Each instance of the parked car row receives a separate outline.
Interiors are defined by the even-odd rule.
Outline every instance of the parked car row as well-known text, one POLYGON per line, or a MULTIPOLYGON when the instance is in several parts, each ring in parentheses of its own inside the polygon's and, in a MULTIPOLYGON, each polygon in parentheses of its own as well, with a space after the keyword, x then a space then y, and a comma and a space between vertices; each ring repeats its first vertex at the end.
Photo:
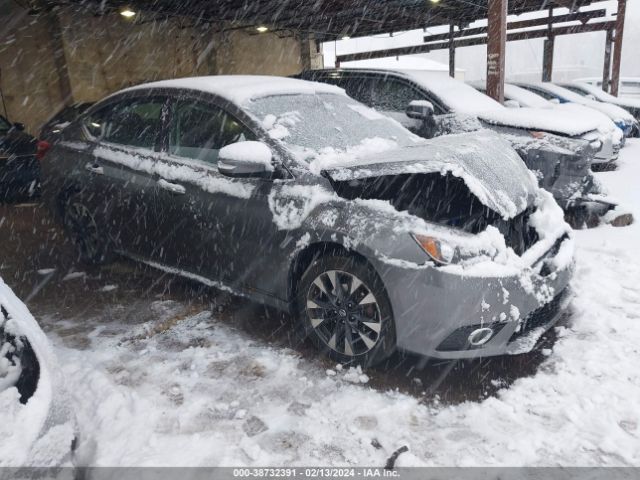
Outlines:
MULTIPOLYGON (((386 360, 395 349, 448 359, 526 352, 563 313, 570 299, 569 285, 573 270, 573 238, 563 213, 596 203, 590 164, 611 135, 601 116, 534 108, 506 108, 470 86, 442 76, 421 72, 362 70, 322 70, 300 75, 315 80, 254 76, 223 76, 180 79, 145 84, 120 91, 62 122, 50 122, 40 141, 43 199, 76 244, 80 260, 101 264, 120 254, 173 273, 233 291, 293 313, 301 334, 310 337, 320 350, 341 362, 371 365, 386 360)), ((599 215, 617 207, 601 201, 599 215)))

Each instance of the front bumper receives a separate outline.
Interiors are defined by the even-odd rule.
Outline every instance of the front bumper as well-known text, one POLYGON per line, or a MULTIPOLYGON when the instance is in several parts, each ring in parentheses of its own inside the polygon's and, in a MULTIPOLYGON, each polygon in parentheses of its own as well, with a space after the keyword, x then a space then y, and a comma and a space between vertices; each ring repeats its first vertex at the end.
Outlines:
POLYGON ((386 264, 378 270, 387 289, 394 313, 398 349, 440 359, 460 359, 521 353, 532 350, 541 334, 555 324, 568 306, 568 286, 573 273, 573 264, 561 270, 553 270, 552 259, 568 238, 560 241, 530 268, 516 276, 504 277, 473 277, 450 273, 436 267, 415 269, 386 264), (471 345, 468 341, 469 334, 477 329, 489 327, 494 331, 493 336, 482 345, 471 345))

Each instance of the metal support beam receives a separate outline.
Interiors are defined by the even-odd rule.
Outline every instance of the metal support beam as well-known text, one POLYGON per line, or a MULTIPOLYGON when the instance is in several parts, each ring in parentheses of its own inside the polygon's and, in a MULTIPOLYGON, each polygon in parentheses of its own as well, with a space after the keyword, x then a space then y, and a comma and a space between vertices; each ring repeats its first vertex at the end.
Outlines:
POLYGON ((616 28, 615 26, 614 48, 611 87, 611 94, 618 97, 619 89, 620 73, 623 38, 626 7, 626 0, 618 0, 618 6, 617 17, 615 22, 616 28))
POLYGON ((504 99, 505 61, 507 19, 507 6, 508 0, 488 0, 488 24, 487 47, 487 71, 486 92, 489 96, 502 103, 504 99))
POLYGON ((449 73, 450 77, 455 78, 455 55, 454 32, 454 26, 452 23, 449 27, 449 73))
POLYGON ((612 51, 613 33, 613 29, 608 29, 606 32, 605 48, 604 57, 603 73, 602 86, 602 90, 609 93, 609 88, 611 68, 611 57, 612 51))

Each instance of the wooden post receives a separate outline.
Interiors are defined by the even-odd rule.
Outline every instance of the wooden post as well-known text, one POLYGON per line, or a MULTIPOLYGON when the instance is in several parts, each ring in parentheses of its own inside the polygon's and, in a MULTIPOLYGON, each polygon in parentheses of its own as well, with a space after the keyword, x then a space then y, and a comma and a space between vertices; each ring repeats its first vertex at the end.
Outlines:
POLYGON ((549 15, 547 28, 548 32, 548 35, 544 42, 543 55, 543 61, 542 82, 550 82, 552 78, 553 64, 554 46, 555 38, 552 33, 553 23, 552 24, 553 9, 549 7, 549 15))
POLYGON ((552 36, 544 40, 543 63, 542 82, 550 82, 552 78, 553 63, 554 45, 554 38, 556 37, 552 36))
POLYGON ((449 73, 450 77, 455 78, 455 56, 454 33, 454 25, 450 23, 449 34, 449 73))
POLYGON ((488 27, 487 50, 487 86, 486 91, 489 96, 502 103, 504 98, 505 59, 506 37, 507 6, 508 0, 488 0, 488 27))
POLYGON ((611 94, 618 97, 619 89, 621 58, 623 39, 625 15, 626 11, 626 0, 618 0, 618 8, 616 20, 614 43, 613 63, 611 85, 611 94))
POLYGON ((609 93, 609 88, 611 68, 611 56, 612 50, 613 32, 610 28, 606 32, 605 48, 604 57, 603 73, 602 86, 602 90, 609 93))

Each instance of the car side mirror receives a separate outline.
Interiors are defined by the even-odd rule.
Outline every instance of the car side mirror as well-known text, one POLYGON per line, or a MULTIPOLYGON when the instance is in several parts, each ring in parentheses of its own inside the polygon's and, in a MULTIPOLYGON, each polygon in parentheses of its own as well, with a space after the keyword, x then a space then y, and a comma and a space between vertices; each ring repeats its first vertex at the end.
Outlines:
POLYGON ((549 102, 553 104, 559 105, 561 103, 559 99, 557 98, 551 98, 553 99, 549 99, 549 102))
POLYGON ((425 120, 433 116, 434 112, 434 107, 432 103, 428 101, 424 100, 412 100, 406 109, 406 114, 409 118, 425 120))
POLYGON ((508 108, 521 108, 521 104, 518 101, 514 100, 505 100, 504 102, 504 106, 508 108))
POLYGON ((23 123, 19 122, 14 122, 13 125, 14 128, 19 131, 23 131, 25 130, 25 126, 23 123))
POLYGON ((264 177, 269 176, 275 171, 272 162, 273 155, 271 149, 265 143, 257 141, 241 141, 226 146, 219 150, 218 157, 218 171, 226 176, 235 177, 264 177))

